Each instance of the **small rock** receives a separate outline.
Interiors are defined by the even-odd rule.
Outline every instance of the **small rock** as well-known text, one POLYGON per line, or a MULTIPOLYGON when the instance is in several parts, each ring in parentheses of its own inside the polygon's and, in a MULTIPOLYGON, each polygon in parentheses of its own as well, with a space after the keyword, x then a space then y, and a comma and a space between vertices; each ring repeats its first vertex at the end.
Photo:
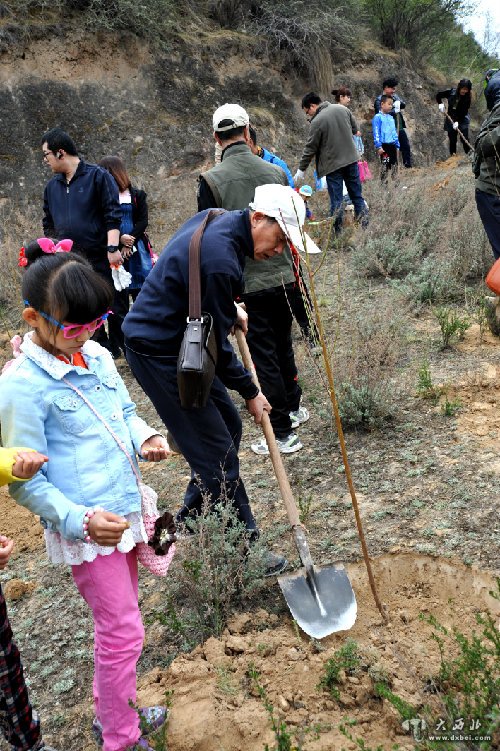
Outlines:
POLYGON ((294 647, 292 647, 287 651, 286 655, 289 660, 295 661, 300 660, 302 656, 298 650, 294 647))
POLYGON ((278 702, 279 708, 283 711, 287 712, 290 708, 290 705, 283 695, 279 695, 278 698, 278 702))
POLYGON ((244 653, 247 649, 247 644, 245 640, 241 637, 237 636, 229 636, 225 642, 225 648, 226 654, 240 654, 244 653))
POLYGON ((247 630, 248 626, 251 622, 251 616, 247 613, 243 613, 234 615, 228 623, 228 629, 232 635, 239 634, 243 634, 247 630))
POLYGON ((18 579, 12 579, 2 586, 5 596, 8 600, 15 601, 19 600, 25 596, 30 594, 35 590, 37 585, 33 582, 28 582, 18 579))

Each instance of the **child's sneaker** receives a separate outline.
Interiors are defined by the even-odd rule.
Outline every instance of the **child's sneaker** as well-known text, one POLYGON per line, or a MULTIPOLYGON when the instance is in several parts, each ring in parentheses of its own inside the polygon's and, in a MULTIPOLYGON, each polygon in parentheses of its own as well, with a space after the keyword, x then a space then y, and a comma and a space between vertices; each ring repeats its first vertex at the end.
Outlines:
POLYGON ((291 424, 292 429, 296 429, 299 425, 308 421, 310 417, 309 411, 304 406, 300 406, 298 410, 289 413, 291 424))
MULTIPOLYGON (((300 450, 303 446, 296 434, 292 433, 284 439, 275 439, 280 452, 285 454, 289 453, 293 453, 300 450)), ((265 439, 263 436, 257 443, 251 444, 251 448, 254 453, 265 456, 269 455, 269 450, 265 439)))
MULTIPOLYGON (((168 714, 168 709, 160 706, 153 706, 149 707, 140 708, 139 711, 141 726, 147 728, 142 731, 144 737, 161 727, 166 721, 168 714)), ((92 725, 92 731, 96 743, 99 747, 103 746, 102 725, 99 719, 94 718, 92 725)))

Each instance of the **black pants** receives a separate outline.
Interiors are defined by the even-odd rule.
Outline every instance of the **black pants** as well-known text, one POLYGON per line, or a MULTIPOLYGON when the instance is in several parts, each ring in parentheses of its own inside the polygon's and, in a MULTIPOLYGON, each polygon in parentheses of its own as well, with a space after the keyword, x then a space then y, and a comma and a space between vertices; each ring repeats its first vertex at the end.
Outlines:
POLYGON ((262 391, 269 401, 272 407, 270 418, 276 437, 280 439, 286 438, 292 431, 289 412, 298 410, 300 403, 301 393, 294 357, 291 334, 292 314, 287 294, 293 294, 293 285, 289 285, 287 290, 281 286, 260 292, 243 296, 249 318, 249 327, 247 340, 262 391))
POLYGON ((126 357, 133 373, 142 388, 151 400, 157 412, 173 437, 191 469, 191 478, 186 491, 183 505, 177 515, 178 522, 200 513, 203 502, 202 492, 208 494, 212 505, 227 501, 232 502, 236 510, 237 516, 249 531, 256 531, 256 525, 243 482, 240 477, 238 452, 242 433, 241 419, 222 382, 216 376, 207 406, 199 409, 183 409, 180 404, 177 383, 177 357, 152 358, 135 352, 129 348, 125 342, 126 357))
POLYGON ((110 268, 107 260, 92 260, 92 266, 95 272, 107 280, 113 291, 114 295, 113 303, 111 308, 112 313, 107 320, 108 333, 105 326, 101 326, 95 333, 92 338, 108 350, 116 357, 120 355, 123 348, 123 335, 121 329, 126 312, 128 312, 128 292, 126 292, 126 310, 124 303, 120 297, 122 293, 116 291, 114 287, 110 268))
POLYGON ((400 144, 400 149, 402 157, 404 167, 408 168, 412 167, 412 160, 410 144, 407 134, 405 129, 399 129, 398 136, 400 144))
POLYGON ((398 162, 398 149, 394 143, 383 143, 382 146, 387 157, 387 158, 381 155, 381 181, 386 183, 390 172, 394 180, 397 176, 398 162))
POLYGON ((487 236, 491 245, 495 259, 500 258, 500 196, 491 194, 476 189, 475 194, 477 208, 487 236))
MULTIPOLYGON (((451 156, 457 153, 457 149, 458 131, 451 127, 447 129, 449 141, 449 150, 451 156)), ((460 128, 461 132, 460 138, 465 154, 469 153, 471 149, 465 141, 464 138, 469 140, 469 133, 468 126, 460 128)))
POLYGON ((108 331, 109 345, 113 354, 118 354, 120 350, 124 350, 124 336, 122 331, 122 327, 125 317, 129 311, 130 303, 130 299, 135 300, 140 290, 136 289, 131 290, 127 289, 119 291, 115 290, 112 309, 114 314, 108 318, 108 331))

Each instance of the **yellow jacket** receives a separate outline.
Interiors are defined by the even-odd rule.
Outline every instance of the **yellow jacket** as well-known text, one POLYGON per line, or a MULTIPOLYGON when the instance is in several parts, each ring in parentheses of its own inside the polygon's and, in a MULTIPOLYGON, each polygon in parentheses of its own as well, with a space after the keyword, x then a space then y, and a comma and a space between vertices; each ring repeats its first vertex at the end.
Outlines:
POLYGON ((12 470, 16 455, 20 451, 25 451, 31 449, 19 448, 0 448, 0 485, 4 485, 16 481, 20 481, 20 478, 14 477, 12 474, 12 470))

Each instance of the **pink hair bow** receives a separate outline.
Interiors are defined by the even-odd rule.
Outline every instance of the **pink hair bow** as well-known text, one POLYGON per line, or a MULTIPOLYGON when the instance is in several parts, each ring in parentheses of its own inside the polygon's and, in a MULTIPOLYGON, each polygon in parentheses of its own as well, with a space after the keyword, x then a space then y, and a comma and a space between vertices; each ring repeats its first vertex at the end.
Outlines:
POLYGON ((70 239, 64 239, 60 241, 56 244, 49 238, 43 238, 38 238, 36 241, 44 253, 51 254, 62 252, 67 252, 71 251, 74 242, 70 239))

